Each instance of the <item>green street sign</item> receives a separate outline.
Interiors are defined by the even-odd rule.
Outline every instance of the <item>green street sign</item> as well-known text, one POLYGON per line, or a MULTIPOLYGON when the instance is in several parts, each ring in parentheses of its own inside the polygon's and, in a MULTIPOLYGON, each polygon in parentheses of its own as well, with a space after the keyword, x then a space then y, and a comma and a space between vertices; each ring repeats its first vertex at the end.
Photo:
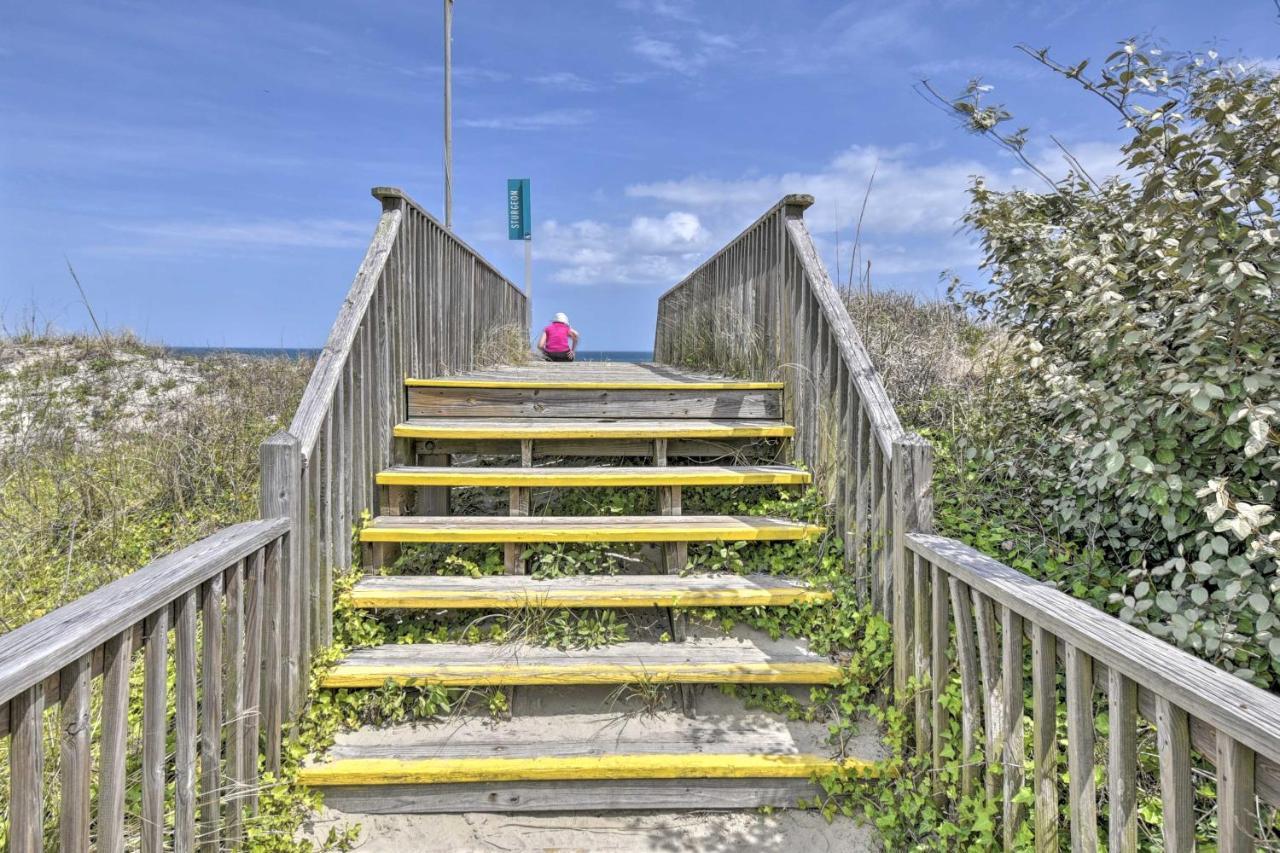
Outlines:
POLYGON ((530 179, 509 179, 507 187, 508 233, 510 240, 523 240, 531 237, 530 192, 530 179))

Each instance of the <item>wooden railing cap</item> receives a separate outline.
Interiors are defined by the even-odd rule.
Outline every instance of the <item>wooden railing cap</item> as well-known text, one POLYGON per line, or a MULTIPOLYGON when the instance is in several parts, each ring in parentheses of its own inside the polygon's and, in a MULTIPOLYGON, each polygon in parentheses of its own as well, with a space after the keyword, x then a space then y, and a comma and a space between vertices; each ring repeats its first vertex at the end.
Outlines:
POLYGON ((135 572, 103 586, 0 637, 0 704, 7 702, 19 693, 40 683, 70 663, 88 655, 107 640, 132 628, 135 624, 238 561, 289 532, 290 521, 285 518, 240 523, 222 529, 182 549, 158 559, 135 572))
POLYGON ((815 203, 815 197, 809 194, 786 194, 778 205, 787 208, 798 208, 801 213, 815 203))

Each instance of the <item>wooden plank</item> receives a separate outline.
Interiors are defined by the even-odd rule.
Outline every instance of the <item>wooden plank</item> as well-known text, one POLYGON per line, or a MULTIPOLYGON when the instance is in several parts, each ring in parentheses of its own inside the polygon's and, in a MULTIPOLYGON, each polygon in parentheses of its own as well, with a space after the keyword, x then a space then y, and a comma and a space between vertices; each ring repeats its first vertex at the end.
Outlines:
POLYGON ((170 609, 166 605, 146 619, 143 721, 142 792, 140 837, 143 853, 160 853, 164 850, 166 763, 168 720, 167 705, 167 664, 170 609))
POLYGON ((913 623, 913 609, 910 602, 912 575, 911 562, 913 558, 908 549, 905 537, 906 532, 930 528, 931 502, 929 498, 932 469, 931 451, 927 443, 914 434, 895 440, 893 447, 891 485, 892 489, 890 563, 892 574, 892 616, 894 643, 894 686, 897 693, 903 692, 912 669, 911 662, 913 623))
POLYGON ((1161 823, 1165 849, 1174 853, 1186 853, 1195 849, 1195 821, 1188 720, 1187 712, 1165 697, 1156 696, 1157 749, 1159 760, 1159 780, 1163 806, 1161 823))
POLYGON ((917 555, 908 554, 912 567, 912 622, 913 626, 912 673, 918 685, 914 699, 915 726, 914 730, 916 750, 921 754, 932 748, 932 704, 931 697, 935 688, 931 680, 933 668, 931 657, 932 652, 930 608, 932 603, 929 563, 917 555))
POLYGON ((930 565, 931 608, 930 621, 931 658, 930 683, 932 744, 933 792, 936 801, 942 801, 945 796, 942 774, 945 761, 943 754, 948 727, 948 714, 942 698, 949 684, 950 670, 948 654, 951 633, 947 607, 948 586, 947 577, 939 567, 930 565))
POLYGON ((1217 763, 1218 850, 1222 853, 1251 853, 1256 847, 1255 839, 1258 823, 1255 801, 1255 764, 1253 752, 1220 733, 1218 737, 1217 763))
POLYGON ((650 753, 573 756, 552 759, 545 757, 432 758, 410 759, 391 758, 341 759, 299 769, 298 782, 309 787, 364 785, 416 785, 532 781, 649 779, 804 778, 841 769, 854 777, 874 777, 878 772, 875 763, 853 758, 839 760, 812 754, 738 754, 692 752, 681 754, 658 754, 650 753))
POLYGON ((265 739, 266 769, 274 775, 279 775, 281 765, 282 731, 285 719, 283 687, 283 655, 282 620, 283 574, 282 543, 277 541, 267 545, 265 568, 263 579, 262 653, 264 664, 261 671, 260 688, 260 720, 265 739))
POLYGON ((292 715, 300 701, 307 664, 303 660, 301 613, 301 540, 303 529, 301 510, 301 459, 299 441, 287 432, 277 432, 260 445, 260 511, 263 518, 285 518, 289 522, 288 535, 283 538, 280 552, 281 568, 279 579, 280 600, 274 604, 279 608, 279 656, 275 658, 280 666, 281 693, 285 712, 292 715))
POLYGON ((809 472, 783 465, 754 465, 732 466, 707 465, 682 467, 600 466, 507 467, 430 467, 398 466, 379 472, 376 477, 377 484, 388 486, 452 486, 508 488, 521 487, 602 487, 719 486, 756 485, 808 485, 813 479, 809 472))
POLYGON ((99 785, 96 830, 96 842, 101 853, 124 853, 124 820, 129 699, 129 679, 132 666, 133 632, 130 628, 107 640, 103 647, 103 675, 98 776, 99 785))
POLYGON ((571 369, 557 365, 554 371, 541 370, 532 374, 523 374, 526 378, 486 379, 463 377, 439 377, 428 379, 407 378, 404 383, 407 388, 551 390, 566 391, 665 391, 680 392, 703 391, 746 391, 781 390, 786 386, 781 382, 762 382, 733 380, 707 381, 694 377, 686 379, 668 377, 661 381, 641 381, 624 378, 633 374, 625 371, 621 373, 586 373, 582 375, 598 377, 593 380, 577 380, 579 369, 588 367, 586 363, 575 363, 571 369), (565 379, 551 379, 557 374, 565 374, 565 379), (622 378, 604 379, 599 377, 611 375, 622 378))
POLYGON ((1088 655, 1068 643, 1066 649, 1066 671, 1069 801, 1072 851, 1093 851, 1097 849, 1097 808, 1094 775, 1094 755, 1095 733, 1094 729, 1092 660, 1088 655))
POLYGON ((956 541, 937 536, 911 534, 912 547, 977 588, 996 601, 1015 610, 1028 623, 1042 627, 1083 652, 1185 710, 1271 760, 1280 759, 1280 697, 1264 691, 1158 639, 1140 631, 1052 587, 1029 580, 1027 576, 956 541))
MULTIPOLYGON (((604 458, 629 457, 648 458, 652 456, 653 441, 640 439, 584 439, 580 440, 534 440, 533 454, 535 458, 585 457, 604 458)), ((668 440, 668 459, 683 458, 719 460, 729 458, 775 458, 782 440, 750 438, 714 440, 697 439, 683 440, 668 440)), ((430 459, 433 454, 452 454, 511 457, 520 455, 520 441, 515 439, 467 440, 425 440, 412 442, 421 465, 436 465, 430 459)))
POLYGON ((323 687, 380 687, 388 681, 409 685, 479 686, 652 683, 743 683, 832 684, 840 678, 840 667, 826 657, 789 648, 769 649, 739 640, 699 638, 680 643, 625 642, 595 649, 570 650, 515 644, 498 645, 418 644, 389 645, 354 650, 322 679, 323 687))
POLYGON ((61 708, 60 756, 59 770, 61 794, 61 806, 59 814, 59 837, 62 851, 88 853, 90 840, 90 785, 91 767, 90 744, 90 685, 93 661, 88 656, 62 669, 59 689, 61 708))
MULTIPOLYGON (((531 495, 529 487, 512 487, 509 491, 509 516, 528 516, 530 512, 531 495)), ((522 550, 518 544, 509 542, 504 545, 504 554, 506 569, 509 574, 524 574, 526 570, 525 560, 521 556, 522 550)), ((522 440, 521 445, 521 468, 516 470, 525 471, 530 470, 532 465, 532 440, 522 440)))
POLYGON ((401 227, 402 214, 398 209, 382 213, 370 244, 314 369, 292 420, 289 431, 299 438, 304 455, 309 455, 316 442, 320 426, 329 411, 329 402, 346 366, 356 333, 363 319, 401 227))
POLYGON ((1133 681, 1112 669, 1107 671, 1108 721, 1108 850, 1114 853, 1137 850, 1137 688, 1133 681))
POLYGON ((790 808, 802 799, 811 800, 823 793, 821 787, 804 779, 605 780, 495 783, 491 785, 467 784, 336 786, 322 789, 327 808, 363 815, 376 815, 496 812, 511 814, 550 812, 588 812, 650 810, 736 810, 761 807, 790 808))
POLYGON ((197 718, 197 593, 193 591, 183 595, 178 601, 175 620, 175 799, 174 850, 190 853, 196 849, 196 814, 197 810, 196 779, 197 744, 199 732, 197 718))
POLYGON ((678 607, 779 606, 830 601, 832 592, 814 588, 803 581, 782 576, 760 575, 703 574, 699 575, 593 575, 537 580, 524 576, 495 576, 476 578, 441 576, 370 576, 358 582, 352 592, 352 605, 361 608, 429 609, 497 609, 531 607, 678 607))
POLYGON ((978 641, 978 651, 983 699, 983 716, 985 727, 984 745, 987 771, 984 778, 987 795, 994 799, 997 795, 999 774, 1003 755, 1005 734, 1003 728, 1005 717, 1003 705, 1003 692, 1000 682, 1001 675, 997 659, 997 643, 993 610, 990 599, 971 589, 978 641))
POLYGON ((1058 706, 1056 680, 1057 667, 1056 638, 1042 627, 1032 624, 1032 691, 1033 713, 1033 783, 1035 802, 1034 827, 1034 842, 1037 853, 1055 853, 1059 850, 1058 837, 1058 767, 1057 722, 1058 706))
POLYGON ((408 388, 408 418, 507 418, 670 418, 682 419, 731 418, 774 419, 781 418, 781 392, 772 390, 688 390, 686 386, 668 386, 664 389, 611 388, 598 390, 575 388, 556 389, 524 388, 408 388))
POLYGON ((242 763, 241 776, 245 786, 245 812, 252 815, 257 813, 258 762, 260 747, 259 738, 263 715, 261 682, 264 670, 263 647, 263 626, 266 603, 265 552, 260 550, 249 558, 246 597, 245 680, 244 684, 245 704, 245 722, 241 752, 242 763))
POLYGON ((397 425, 393 433, 398 438, 421 439, 478 439, 482 440, 539 439, 581 440, 588 439, 640 439, 669 438, 686 439, 787 438, 794 434, 794 428, 779 421, 755 419, 722 419, 655 420, 633 419, 614 421, 586 418, 539 418, 485 419, 476 418, 428 418, 411 419, 397 425))
POLYGON ((201 588, 202 636, 202 658, 201 662, 202 696, 199 725, 200 735, 200 848, 209 853, 216 853, 220 846, 220 809, 223 790, 222 763, 223 639, 224 635, 223 614, 223 576, 219 573, 201 588))
POLYGON ((135 572, 94 591, 0 637, 0 702, 6 703, 22 691, 57 674, 63 667, 93 652, 110 639, 223 569, 228 561, 239 559, 281 534, 286 525, 274 520, 249 522, 230 526, 181 550, 153 562, 135 572))
POLYGON ((1014 800, 1021 792, 1025 779, 1025 755, 1024 732, 1025 704, 1024 681, 1024 631, 1021 617, 1006 607, 1000 607, 1001 633, 1001 706, 1004 716, 1002 727, 1003 742, 1003 782, 1002 823, 1004 847, 1008 850, 1015 849, 1015 842, 1026 819, 1026 808, 1014 800))
POLYGON ((224 676, 223 695, 227 706, 225 722, 227 787, 224 793, 227 847, 237 848, 242 841, 241 800, 245 787, 246 676, 245 663, 246 618, 245 599, 246 561, 240 561, 227 574, 226 589, 226 606, 223 672, 224 676))
POLYGON ((790 520, 755 516, 616 516, 460 517, 378 517, 359 532, 362 542, 586 542, 772 541, 804 539, 821 535, 825 528, 790 520))
POLYGON ((960 761, 961 765, 961 794, 966 797, 973 792, 975 773, 974 762, 977 738, 976 734, 981 722, 981 706, 977 654, 974 636, 974 625, 969 590, 963 582, 954 577, 948 577, 953 616, 956 628, 956 657, 961 679, 962 710, 961 723, 962 732, 960 761))
POLYGON ((10 701, 9 790, 9 822, 8 835, 10 850, 34 853, 43 849, 43 828, 44 818, 43 795, 44 757, 43 719, 45 706, 45 694, 41 684, 20 693, 10 701))

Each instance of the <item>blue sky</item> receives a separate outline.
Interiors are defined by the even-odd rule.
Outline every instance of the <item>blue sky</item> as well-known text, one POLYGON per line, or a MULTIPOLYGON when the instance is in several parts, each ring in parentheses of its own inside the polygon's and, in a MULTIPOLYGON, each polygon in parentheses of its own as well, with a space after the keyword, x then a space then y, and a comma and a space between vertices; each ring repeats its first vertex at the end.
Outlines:
MULTIPOLYGON (((455 229, 516 282, 523 276, 521 246, 505 239, 504 179, 529 176, 533 183, 536 321, 566 310, 590 349, 649 349, 657 296, 786 192, 812 192, 819 200, 807 217, 834 274, 837 238, 846 249, 869 173, 877 172, 862 235, 876 286, 939 294, 938 273, 951 268, 978 282, 972 240, 956 230, 970 175, 981 173, 1002 186, 1029 181, 985 141, 969 138, 911 88, 922 75, 949 93, 979 74, 1033 131, 1033 156, 1060 171, 1048 137, 1051 132, 1097 172, 1112 168, 1119 137, 1113 113, 1013 50, 1016 43, 1050 47, 1063 59, 1102 58, 1126 35, 1150 35, 1174 49, 1217 49, 1253 60, 1275 61, 1280 27, 1271 0, 1086 2, 1026 0, 701 0, 457 0, 455 28, 455 229)), ((373 185, 398 185, 441 216, 441 17, 440 2, 175 3, 101 2, 5 3, 0 11, 0 317, 11 332, 30 322, 75 330, 89 324, 66 268, 70 257, 101 321, 174 345, 321 346, 377 220, 373 185)))

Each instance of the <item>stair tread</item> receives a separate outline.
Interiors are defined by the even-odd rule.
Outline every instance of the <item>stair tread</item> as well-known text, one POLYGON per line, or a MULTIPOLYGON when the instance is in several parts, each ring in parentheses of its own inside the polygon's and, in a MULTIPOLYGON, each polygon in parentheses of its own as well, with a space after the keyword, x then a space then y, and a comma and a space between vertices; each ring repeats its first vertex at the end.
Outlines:
POLYGON ((434 418, 411 418, 397 425, 394 431, 396 437, 426 439, 652 439, 669 438, 728 439, 738 438, 791 437, 795 429, 781 420, 759 419, 625 419, 536 417, 510 418, 438 417, 434 418))
POLYGON ((603 375, 596 378, 547 380, 544 373, 538 376, 526 378, 461 378, 405 379, 406 387, 465 389, 564 390, 637 390, 684 391, 782 390, 785 383, 725 380, 721 381, 696 378, 672 380, 613 378, 603 375))
POLYGON ((524 543, 569 541, 632 542, 794 540, 822 534, 824 527, 774 517, 709 515, 656 516, 378 516, 359 532, 362 542, 520 542, 524 543))
POLYGON ((699 574, 693 575, 594 575, 538 580, 525 576, 506 575, 477 578, 441 576, 369 576, 357 582, 352 594, 355 607, 415 608, 494 608, 528 606, 551 607, 617 607, 678 606, 695 607, 780 605, 830 600, 830 591, 816 589, 796 578, 764 575, 699 574))
POLYGON ((380 485, 483 486, 539 485, 552 486, 599 486, 604 487, 676 485, 730 485, 807 484, 812 481, 809 472, 787 465, 760 465, 730 466, 709 465, 705 466, 647 466, 450 467, 396 466, 377 473, 376 480, 380 485))
POLYGON ((343 736, 325 755, 301 768, 301 782, 315 786, 419 784, 545 780, 701 778, 802 778, 843 765, 851 771, 874 775, 880 751, 857 740, 847 746, 843 760, 826 740, 825 726, 792 722, 760 712, 690 718, 670 711, 650 715, 566 714, 555 717, 556 737, 547 737, 548 718, 516 718, 496 724, 487 719, 464 717, 425 726, 397 726, 384 729, 363 729, 343 736))
POLYGON ((567 649, 519 644, 393 644, 354 650, 322 678, 325 687, 379 687, 386 682, 464 686, 563 684, 619 684, 647 681, 655 683, 763 683, 828 684, 839 680, 841 668, 830 659, 793 644, 769 643, 767 647, 748 640, 728 638, 693 638, 680 643, 625 642, 594 649, 567 649))

